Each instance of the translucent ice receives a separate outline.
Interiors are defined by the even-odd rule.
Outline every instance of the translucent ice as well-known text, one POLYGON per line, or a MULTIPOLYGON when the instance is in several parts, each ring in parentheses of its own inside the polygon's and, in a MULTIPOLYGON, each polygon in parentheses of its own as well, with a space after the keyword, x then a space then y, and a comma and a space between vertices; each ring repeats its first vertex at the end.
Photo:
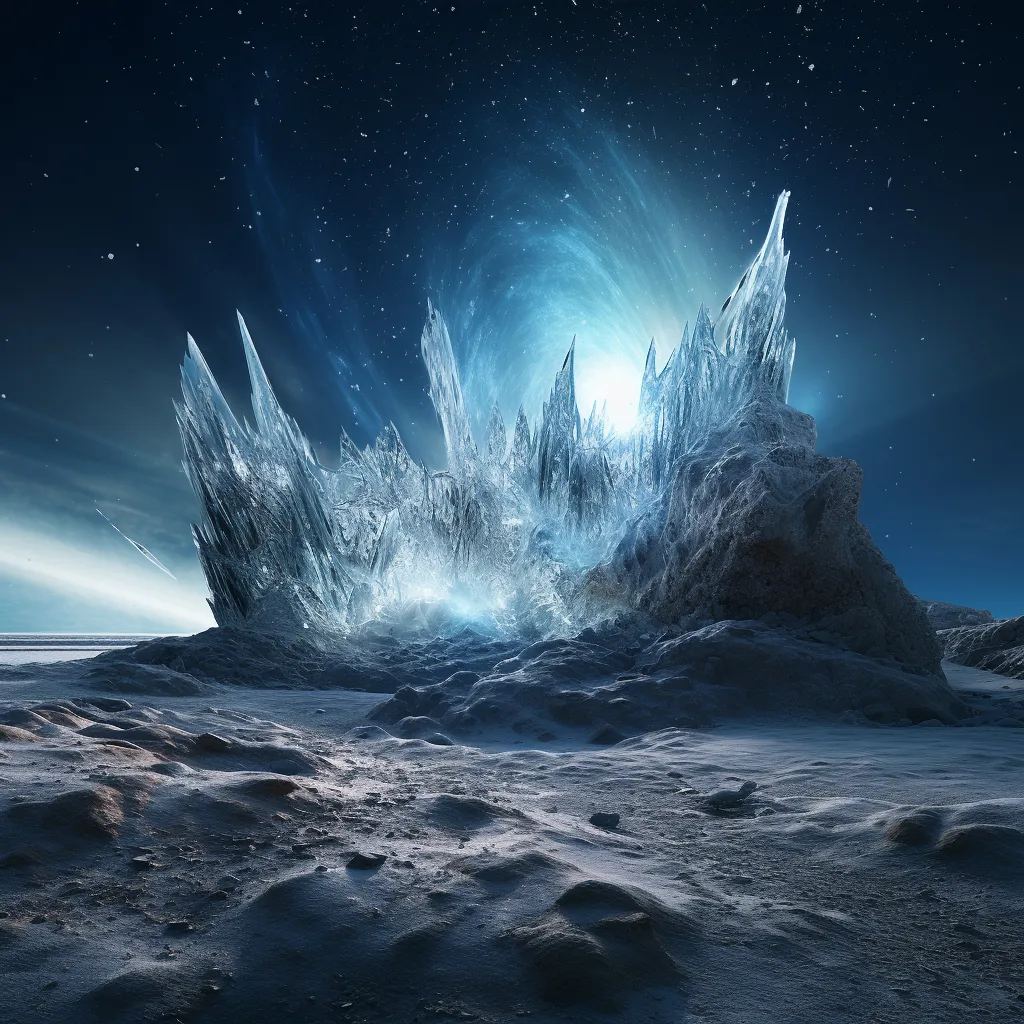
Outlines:
POLYGON ((430 303, 420 345, 447 451, 447 468, 433 472, 412 459, 395 427, 388 425, 374 444, 361 449, 343 434, 338 469, 322 467, 294 420, 281 410, 241 316, 239 320, 252 389, 253 425, 236 420, 191 336, 182 369, 183 401, 176 406, 187 471, 202 512, 194 534, 219 624, 255 623, 329 631, 372 617, 410 615, 424 602, 444 601, 459 614, 522 630, 556 632, 581 624, 580 582, 584 573, 608 557, 635 520, 660 503, 681 463, 755 394, 786 402, 795 346, 784 327, 786 269, 782 229, 788 193, 780 195, 766 241, 714 323, 704 306, 660 371, 652 341, 644 374, 636 426, 628 437, 614 434, 595 403, 584 420, 577 405, 573 343, 535 425, 520 410, 510 436, 498 410, 491 411, 486 437, 474 438, 447 325, 430 303))

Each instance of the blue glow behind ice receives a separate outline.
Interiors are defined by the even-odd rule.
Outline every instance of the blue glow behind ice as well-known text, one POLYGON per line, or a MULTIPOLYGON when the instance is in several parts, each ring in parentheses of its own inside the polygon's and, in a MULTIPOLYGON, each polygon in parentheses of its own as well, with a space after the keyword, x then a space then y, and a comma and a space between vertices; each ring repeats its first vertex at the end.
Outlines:
POLYGON ((520 402, 533 420, 575 335, 577 354, 576 391, 582 416, 588 415, 594 402, 607 402, 607 423, 622 435, 629 432, 636 420, 644 362, 652 337, 666 354, 681 338, 685 319, 693 320, 700 297, 714 292, 691 225, 665 176, 626 156, 617 142, 607 134, 592 134, 584 147, 550 139, 498 173, 481 198, 481 211, 456 262, 441 276, 437 305, 445 310, 456 345, 467 401, 479 426, 496 400, 507 421, 512 422, 520 402))
MULTIPOLYGON (((754 399, 787 400, 795 346, 785 327, 785 282, 788 260, 781 233, 789 194, 781 193, 764 243, 714 322, 703 305, 678 346, 669 346, 659 367, 653 347, 645 360, 637 421, 630 433, 610 434, 599 408, 582 418, 578 406, 575 345, 563 358, 532 419, 522 410, 507 424, 496 405, 482 427, 444 319, 429 303, 420 347, 446 449, 445 468, 432 471, 411 456, 395 426, 384 426, 374 443, 361 448, 343 434, 338 469, 322 467, 295 421, 280 406, 240 315, 239 320, 251 385, 254 427, 234 417, 193 340, 182 368, 183 401, 177 408, 188 474, 203 514, 194 535, 219 624, 254 623, 327 631, 383 615, 401 617, 423 601, 478 610, 501 628, 547 633, 571 630, 594 612, 595 594, 588 590, 587 572, 628 541, 638 520, 647 519, 651 537, 658 536, 669 503, 661 500, 691 458, 754 399)), ((605 350, 600 357, 611 363, 627 351, 627 329, 641 311, 635 306, 617 315, 596 296, 605 350)), ((502 347, 491 344, 484 361, 479 346, 469 348, 476 358, 467 380, 494 388, 502 347)), ((592 251, 585 245, 572 250, 583 265, 592 265, 592 251)), ((530 321, 542 345, 553 344, 539 321, 530 321)), ((618 586, 598 602, 629 600, 618 586)), ((610 275, 604 289, 621 300, 624 294, 610 275)), ((527 348, 527 341, 506 318, 502 326, 527 348)))

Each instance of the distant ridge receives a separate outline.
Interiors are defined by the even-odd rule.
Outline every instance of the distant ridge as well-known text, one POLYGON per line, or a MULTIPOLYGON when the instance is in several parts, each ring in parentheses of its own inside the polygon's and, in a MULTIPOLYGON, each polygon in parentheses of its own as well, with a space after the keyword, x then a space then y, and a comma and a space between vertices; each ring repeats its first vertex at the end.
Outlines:
POLYGON ((65 634, 27 633, 0 633, 0 650, 6 651, 19 650, 59 650, 76 649, 103 650, 130 646, 145 640, 155 639, 156 634, 83 634, 69 633, 65 634))

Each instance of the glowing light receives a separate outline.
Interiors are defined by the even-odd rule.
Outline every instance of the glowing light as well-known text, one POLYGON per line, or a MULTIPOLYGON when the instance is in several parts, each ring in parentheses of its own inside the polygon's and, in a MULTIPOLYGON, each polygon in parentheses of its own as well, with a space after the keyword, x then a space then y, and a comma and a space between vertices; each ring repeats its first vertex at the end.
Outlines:
POLYGON ((520 402, 532 424, 536 420, 574 336, 577 400, 583 419, 607 400, 607 424, 622 436, 635 424, 643 370, 650 341, 655 338, 662 362, 681 339, 685 320, 694 318, 700 297, 722 293, 699 251, 702 234, 673 185, 607 133, 579 124, 571 139, 540 133, 545 145, 518 156, 516 163, 496 170, 487 193, 488 211, 471 228, 435 293, 435 306, 444 309, 458 360, 463 388, 476 430, 485 431, 492 404, 497 402, 507 424, 514 421, 520 402))
POLYGON ((89 550, 82 543, 69 543, 52 535, 4 523, 0 528, 0 574, 13 577, 63 593, 85 598, 94 604, 114 610, 129 611, 150 620, 164 629, 200 630, 213 625, 213 619, 201 591, 184 581, 172 581, 156 573, 144 564, 137 564, 134 556, 128 561, 121 554, 89 550))
POLYGON ((644 353, 634 356, 624 351, 602 351, 594 355, 588 354, 585 347, 578 348, 580 356, 576 363, 576 385, 578 406, 585 421, 596 401, 599 414, 605 406, 606 425, 622 436, 628 434, 636 423, 644 359, 644 353))

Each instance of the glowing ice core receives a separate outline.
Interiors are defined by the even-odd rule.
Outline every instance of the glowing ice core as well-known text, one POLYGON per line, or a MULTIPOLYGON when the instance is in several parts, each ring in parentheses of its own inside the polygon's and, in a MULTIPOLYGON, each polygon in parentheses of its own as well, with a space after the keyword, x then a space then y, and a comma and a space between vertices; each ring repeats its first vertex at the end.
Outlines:
POLYGON ((788 193, 781 193, 766 241, 713 324, 705 306, 659 371, 653 341, 642 368, 616 338, 595 338, 596 359, 573 343, 533 426, 522 409, 508 428, 497 407, 490 411, 485 436, 475 436, 446 323, 430 305, 420 344, 447 450, 447 468, 433 473, 413 460, 394 426, 385 428, 375 443, 361 450, 343 433, 338 470, 321 467, 297 424, 280 408, 241 316, 239 320, 252 388, 254 427, 234 417, 192 338, 182 369, 183 402, 176 406, 189 476, 203 516, 193 532, 212 595, 211 606, 219 624, 260 623, 330 631, 371 617, 413 615, 426 603, 442 600, 465 617, 489 616, 498 626, 553 632, 574 628, 586 613, 579 585, 585 573, 609 554, 638 516, 656 509, 675 472, 715 428, 760 390, 786 401, 795 346, 784 327, 786 268, 782 229, 788 193))

